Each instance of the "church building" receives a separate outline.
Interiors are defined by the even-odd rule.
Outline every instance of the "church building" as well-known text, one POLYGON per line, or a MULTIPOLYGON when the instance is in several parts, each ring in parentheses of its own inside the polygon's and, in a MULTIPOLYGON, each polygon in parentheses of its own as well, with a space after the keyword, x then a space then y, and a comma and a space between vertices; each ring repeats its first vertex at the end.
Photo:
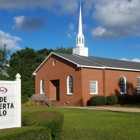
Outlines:
POLYGON ((88 48, 84 46, 85 41, 84 36, 82 30, 82 21, 81 4, 80 6, 79 19, 79 23, 78 34, 76 38, 76 46, 73 50, 73 54, 66 54, 54 52, 50 53, 50 54, 39 66, 33 73, 35 76, 35 95, 46 95, 44 96, 50 100, 49 105, 56 106, 65 106, 63 105, 72 106, 87 106, 87 103, 91 96, 102 95, 106 96, 112 94, 116 95, 123 94, 140 94, 140 63, 136 62, 127 61, 105 58, 90 56, 88 56, 88 48))

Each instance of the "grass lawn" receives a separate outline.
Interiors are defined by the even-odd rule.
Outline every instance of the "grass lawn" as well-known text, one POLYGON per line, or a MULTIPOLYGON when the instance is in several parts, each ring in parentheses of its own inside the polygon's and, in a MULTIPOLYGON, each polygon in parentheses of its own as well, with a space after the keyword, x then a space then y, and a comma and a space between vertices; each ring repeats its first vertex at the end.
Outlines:
POLYGON ((55 111, 60 112, 64 114, 64 123, 62 135, 62 140, 140 140, 140 113, 125 113, 106 111, 93 110, 77 109, 68 108, 48 107, 22 107, 22 111, 29 110, 38 110, 55 111))

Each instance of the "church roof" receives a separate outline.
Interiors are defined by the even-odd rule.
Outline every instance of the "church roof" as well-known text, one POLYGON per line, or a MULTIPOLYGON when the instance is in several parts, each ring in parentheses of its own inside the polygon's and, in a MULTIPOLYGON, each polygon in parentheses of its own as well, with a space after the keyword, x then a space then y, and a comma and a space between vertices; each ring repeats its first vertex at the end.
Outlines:
POLYGON ((118 70, 135 71, 140 71, 140 64, 139 62, 135 62, 129 61, 120 60, 105 58, 98 57, 92 56, 88 56, 88 57, 72 54, 67 54, 55 52, 52 52, 40 65, 33 73, 34 76, 38 70, 49 58, 50 57, 52 56, 50 55, 55 55, 59 57, 76 65, 77 65, 77 67, 93 68, 104 69, 114 69, 118 70))
POLYGON ((69 60, 67 61, 72 61, 72 62, 77 64, 82 67, 100 68, 107 69, 114 69, 127 70, 136 71, 140 71, 140 63, 138 62, 127 61, 123 60, 119 60, 106 58, 91 56, 85 57, 86 56, 81 56, 73 54, 71 56, 71 54, 55 53, 57 55, 63 58, 69 60))

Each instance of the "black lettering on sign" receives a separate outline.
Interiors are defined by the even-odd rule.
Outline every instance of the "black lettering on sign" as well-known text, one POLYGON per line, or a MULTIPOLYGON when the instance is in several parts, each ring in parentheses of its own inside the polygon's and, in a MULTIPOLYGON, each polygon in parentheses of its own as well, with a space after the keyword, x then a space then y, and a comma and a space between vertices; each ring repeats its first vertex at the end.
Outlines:
POLYGON ((0 116, 6 116, 7 115, 7 111, 5 110, 0 110, 0 116))

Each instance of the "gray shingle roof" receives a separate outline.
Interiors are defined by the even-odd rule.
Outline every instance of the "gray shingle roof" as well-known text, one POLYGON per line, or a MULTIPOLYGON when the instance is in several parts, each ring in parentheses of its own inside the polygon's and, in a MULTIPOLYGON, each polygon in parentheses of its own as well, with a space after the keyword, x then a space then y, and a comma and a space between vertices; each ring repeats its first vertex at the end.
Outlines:
POLYGON ((139 62, 135 62, 129 61, 120 60, 105 58, 91 56, 87 57, 77 55, 73 54, 75 55, 67 54, 59 53, 55 52, 54 54, 55 54, 67 60, 77 64, 78 65, 82 67, 95 67, 115 69, 131 70, 135 70, 140 71, 140 64, 139 62))

